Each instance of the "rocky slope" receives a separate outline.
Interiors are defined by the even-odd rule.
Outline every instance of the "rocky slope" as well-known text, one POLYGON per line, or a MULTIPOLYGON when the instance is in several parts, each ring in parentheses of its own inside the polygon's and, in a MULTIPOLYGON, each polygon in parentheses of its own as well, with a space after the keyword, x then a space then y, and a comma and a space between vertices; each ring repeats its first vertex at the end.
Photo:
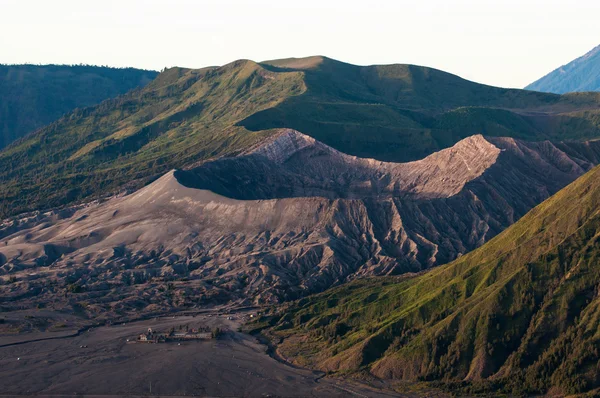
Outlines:
POLYGON ((0 219, 25 212, 48 209, 111 195, 125 188, 138 189, 172 169, 181 169, 195 163, 238 154, 281 128, 291 128, 302 132, 342 152, 357 156, 395 162, 418 160, 476 134, 540 141, 585 140, 600 137, 600 92, 559 95, 491 87, 471 82, 441 71, 412 65, 390 65, 356 66, 323 57, 312 57, 299 60, 283 60, 258 63, 247 60, 239 60, 223 66, 193 70, 181 68, 169 68, 143 88, 93 107, 77 110, 0 151, 0 219))
POLYGON ((599 396, 600 389, 600 168, 596 167, 529 212, 517 222, 486 244, 451 263, 414 277, 383 277, 356 281, 292 303, 278 314, 260 319, 255 328, 266 328, 279 345, 278 351, 288 359, 326 371, 348 375, 357 374, 363 379, 368 372, 382 379, 434 382, 451 390, 458 396, 504 395, 511 396, 599 396))
POLYGON ((3 305, 10 306, 56 301, 57 306, 73 305, 85 300, 87 311, 107 314, 113 311, 152 310, 228 301, 266 303, 296 298, 362 276, 415 272, 445 263, 483 244, 543 200, 585 172, 600 161, 600 143, 530 143, 508 138, 468 137, 452 147, 411 163, 389 163, 346 155, 294 130, 283 130, 238 156, 203 163, 187 170, 175 170, 133 194, 63 210, 30 214, 5 220, 0 228, 0 269, 5 283, 1 288, 3 305))

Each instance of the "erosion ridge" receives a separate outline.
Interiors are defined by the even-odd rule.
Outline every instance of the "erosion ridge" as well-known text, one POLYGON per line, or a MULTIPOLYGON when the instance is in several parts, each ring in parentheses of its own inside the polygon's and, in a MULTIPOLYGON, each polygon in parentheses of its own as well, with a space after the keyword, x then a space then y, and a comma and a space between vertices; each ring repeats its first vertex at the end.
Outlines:
POLYGON ((163 71, 151 82, 142 88, 89 108, 78 109, 0 151, 0 218, 80 203, 112 195, 124 189, 139 189, 172 169, 182 169, 222 157, 230 157, 244 152, 281 128, 292 128, 347 154, 392 162, 404 162, 418 160, 455 144, 464 138, 477 134, 498 137, 512 137, 530 141, 561 140, 583 141, 600 137, 599 111, 600 93, 585 93, 558 95, 480 85, 442 71, 413 65, 384 65, 358 66, 323 57, 256 62, 240 59, 222 66, 199 69, 171 68, 163 71))
POLYGON ((357 374, 362 378, 369 372, 379 378, 406 381, 433 381, 460 396, 502 395, 513 396, 597 396, 600 392, 600 276, 598 243, 600 239, 600 167, 596 167, 530 211, 517 222, 481 247, 452 262, 418 276, 401 278, 386 277, 355 281, 283 306, 274 316, 262 318, 252 327, 265 330, 278 344, 278 350, 293 362, 332 373, 357 374))
POLYGON ((454 146, 412 163, 389 163, 346 155, 296 131, 283 130, 239 155, 207 162, 188 170, 174 170, 135 193, 77 207, 7 219, 0 227, 0 273, 4 275, 2 288, 3 306, 49 304, 66 310, 84 299, 88 314, 107 316, 132 311, 158 311, 218 302, 269 303, 293 299, 363 276, 417 272, 452 260, 489 240, 547 197, 574 180, 599 161, 600 143, 575 143, 525 142, 509 138, 468 137, 454 146))
POLYGON ((500 150, 481 136, 473 136, 459 142, 454 147, 437 152, 420 161, 401 163, 385 162, 346 155, 307 136, 291 130, 285 130, 270 139, 266 144, 250 150, 243 156, 222 159, 208 163, 190 173, 179 173, 179 181, 194 187, 211 190, 225 196, 240 199, 265 199, 291 197, 316 196, 331 198, 355 198, 403 196, 421 199, 452 196, 459 192, 465 184, 479 176, 495 162, 500 150))

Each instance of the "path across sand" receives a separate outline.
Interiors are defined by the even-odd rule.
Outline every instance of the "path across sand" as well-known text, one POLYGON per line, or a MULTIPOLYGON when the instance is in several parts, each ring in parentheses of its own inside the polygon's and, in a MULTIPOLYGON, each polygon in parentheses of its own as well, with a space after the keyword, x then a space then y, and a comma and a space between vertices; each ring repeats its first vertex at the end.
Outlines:
POLYGON ((224 315, 216 313, 194 316, 165 317, 96 328, 68 337, 40 340, 40 334, 32 335, 34 341, 0 347, 0 394, 51 396, 63 394, 125 396, 155 395, 168 396, 211 396, 262 397, 266 396, 379 397, 399 396, 394 393, 381 391, 356 383, 337 379, 323 378, 321 373, 289 366, 268 356, 266 346, 259 343, 254 337, 237 331, 247 313, 224 315), (219 327, 231 330, 218 340, 155 344, 127 344, 127 338, 131 339, 151 327, 155 330, 167 330, 178 325, 219 327))

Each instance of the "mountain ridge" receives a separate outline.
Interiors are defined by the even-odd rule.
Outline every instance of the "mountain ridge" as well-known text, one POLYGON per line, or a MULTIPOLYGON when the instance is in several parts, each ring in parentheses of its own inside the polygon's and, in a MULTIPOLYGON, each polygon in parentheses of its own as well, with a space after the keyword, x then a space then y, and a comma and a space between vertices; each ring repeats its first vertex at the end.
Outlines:
POLYGON ((600 44, 587 53, 564 65, 556 69, 534 82, 525 87, 525 89, 546 92, 550 92, 560 94, 571 92, 600 91, 600 44))
MULTIPOLYGON (((137 189, 173 168, 183 168, 209 160, 242 152, 280 128, 293 128, 349 155, 396 162, 415 160, 452 145, 469 135, 507 136, 534 141, 586 140, 600 136, 600 124, 597 119, 600 95, 593 93, 562 96, 483 86, 440 71, 409 65, 361 67, 317 56, 319 63, 303 70, 285 69, 245 60, 236 61, 223 66, 200 69, 172 68, 165 71, 146 87, 96 106, 78 110, 4 149, 0 154, 0 217, 15 215, 21 212, 51 208, 109 195, 124 189, 137 189)), ((315 61, 293 60, 295 65, 315 61)), ((293 61, 279 62, 283 67, 293 61)))
POLYGON ((281 129, 247 151, 170 172, 136 192, 80 206, 13 217, 0 225, 0 274, 17 280, 2 287, 5 306, 34 306, 51 299, 56 310, 69 311, 74 302, 86 300, 90 316, 104 317, 220 303, 269 304, 298 298, 357 278, 417 272, 451 261, 478 247, 516 221, 531 208, 594 166, 600 156, 600 142, 563 144, 563 150, 549 142, 530 143, 509 138, 473 136, 420 161, 394 164, 344 154, 298 132, 281 129), (78 286, 76 295, 63 292, 70 285, 78 286), (176 296, 167 294, 171 285, 176 296))
POLYGON ((398 278, 379 278, 357 281, 293 303, 273 317, 263 317, 255 327, 265 329, 278 344, 281 354, 299 364, 333 372, 352 373, 369 372, 380 378, 436 382, 458 394, 496 393, 533 395, 550 393, 560 395, 597 393, 600 387, 599 349, 600 285, 597 244, 600 228, 598 205, 600 198, 600 168, 596 167, 530 211, 521 219, 484 245, 452 262, 421 275, 398 278))
POLYGON ((130 68, 114 68, 84 65, 6 65, 0 64, 0 95, 3 99, 4 106, 0 111, 0 150, 20 138, 56 120, 77 108, 82 108, 98 104, 104 100, 115 97, 128 91, 148 84, 159 72, 130 68))

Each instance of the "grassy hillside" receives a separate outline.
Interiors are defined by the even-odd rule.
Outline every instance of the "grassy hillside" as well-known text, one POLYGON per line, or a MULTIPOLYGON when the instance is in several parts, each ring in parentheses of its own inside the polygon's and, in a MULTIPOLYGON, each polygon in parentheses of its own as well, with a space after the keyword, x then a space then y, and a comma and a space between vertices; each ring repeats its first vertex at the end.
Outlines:
POLYGON ((157 76, 157 72, 130 68, 120 69, 107 67, 51 65, 40 66, 32 65, 0 65, 0 96, 2 100, 0 106, 0 149, 24 135, 52 122, 76 108, 88 107, 99 103, 106 99, 115 97, 137 87, 144 86, 157 76))
POLYGON ((57 206, 128 184, 138 186, 171 169, 204 159, 235 153, 249 146, 265 134, 246 132, 243 128, 234 126, 235 122, 254 112, 273 105, 285 98, 302 92, 303 86, 300 74, 295 72, 275 74, 264 70, 251 61, 240 61, 218 69, 190 70, 174 68, 164 72, 144 89, 103 103, 97 106, 76 111, 30 136, 13 144, 0 153, 0 213, 4 215, 37 208, 57 206))
POLYGON ((242 60, 221 67, 196 70, 174 68, 164 72, 146 87, 93 107, 78 110, 10 146, 0 153, 0 217, 25 211, 61 205, 120 189, 124 186, 138 187, 174 167, 182 167, 208 159, 237 153, 271 133, 271 129, 281 127, 295 128, 347 153, 386 160, 403 161, 420 158, 470 135, 478 133, 536 139, 579 139, 600 137, 600 94, 589 93, 564 96, 498 88, 477 84, 437 70, 409 65, 358 67, 322 57, 256 63, 242 60))
POLYGON ((536 140, 552 139, 559 140, 582 136, 597 137, 600 132, 599 115, 600 94, 585 94, 562 96, 494 87, 478 84, 435 69, 411 65, 380 65, 363 67, 344 63, 323 57, 312 57, 305 59, 290 59, 264 62, 262 66, 278 71, 296 70, 304 73, 307 89, 303 95, 287 99, 277 106, 255 114, 239 123, 254 132, 268 128, 289 127, 310 135, 344 152, 363 157, 375 157, 381 160, 402 161, 419 159, 435 151, 452 145, 461 139, 474 134, 508 136, 536 140), (586 125, 583 130, 566 127, 570 124, 586 125), (594 116, 572 113, 584 109, 594 116))
POLYGON ((571 92, 600 91, 600 46, 597 46, 589 52, 567 64, 560 67, 543 77, 527 86, 526 89, 544 92, 558 93, 559 94, 571 92))
POLYGON ((358 281, 297 302, 274 318, 260 320, 274 325, 268 332, 282 340, 279 350, 285 355, 299 362, 333 372, 356 373, 367 371, 381 378, 443 382, 446 386, 465 393, 492 391, 525 394, 555 393, 570 394, 599 390, 600 382, 600 168, 595 168, 572 184, 535 208, 519 221, 482 247, 451 263, 416 277, 374 279, 358 281))

